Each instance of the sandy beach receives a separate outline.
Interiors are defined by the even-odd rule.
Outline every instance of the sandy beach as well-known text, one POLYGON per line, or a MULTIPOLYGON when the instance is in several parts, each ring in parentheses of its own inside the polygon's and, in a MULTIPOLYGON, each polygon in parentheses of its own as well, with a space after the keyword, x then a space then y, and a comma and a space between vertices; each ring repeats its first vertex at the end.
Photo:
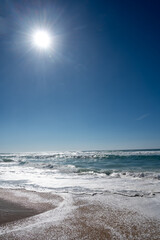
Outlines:
POLYGON ((42 239, 95 239, 99 240, 108 239, 139 239, 158 240, 160 235, 160 221, 154 217, 148 216, 143 213, 143 211, 135 211, 125 206, 126 197, 122 196, 111 196, 106 194, 78 195, 64 194, 58 195, 51 193, 41 193, 23 190, 18 190, 0 189, 0 240, 10 240, 15 239, 20 240, 24 239, 29 240, 42 239), (121 204, 118 204, 120 198, 122 199, 121 204))
POLYGON ((160 1, 143 0, 139 1, 101 0, 0 0, 0 7, 0 185, 0 240, 160 240, 160 66, 160 1))
POLYGON ((33 192, 24 190, 18 191, 20 190, 10 190, 0 189, 0 225, 4 225, 5 223, 14 222, 17 220, 30 217, 36 215, 54 208, 55 207, 51 201, 51 198, 63 200, 58 196, 52 196, 48 194, 40 193, 33 192))

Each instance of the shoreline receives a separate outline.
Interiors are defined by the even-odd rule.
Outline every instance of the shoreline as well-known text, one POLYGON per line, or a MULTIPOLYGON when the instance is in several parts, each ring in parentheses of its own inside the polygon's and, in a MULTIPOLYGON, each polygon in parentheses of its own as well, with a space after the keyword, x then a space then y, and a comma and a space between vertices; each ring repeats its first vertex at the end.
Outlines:
POLYGON ((135 210, 125 207, 125 202, 123 207, 119 202, 128 201, 126 197, 122 196, 100 195, 75 195, 67 193, 63 194, 59 194, 39 192, 29 191, 23 189, 19 190, 4 189, 0 189, 0 215, 5 214, 1 220, 0 231, 0 240, 14 239, 19 240, 23 239, 30 240, 40 239, 38 240, 66 239, 70 240, 75 239, 95 239, 99 240, 126 239, 141 240, 139 239, 151 240, 158 240, 160 235, 160 221, 151 217, 144 216, 142 212, 135 210), (5 208, 6 213, 4 214, 5 208))
POLYGON ((16 221, 22 219, 33 216, 37 214, 39 213, 35 210, 35 209, 23 207, 21 205, 14 203, 11 202, 6 200, 0 199, 0 226, 10 222, 16 221))
POLYGON ((63 200, 60 196, 56 195, 52 195, 49 193, 38 192, 32 191, 28 191, 24 189, 2 189, 1 187, 0 192, 0 226, 8 223, 18 221, 18 220, 28 218, 50 210, 55 208, 57 204, 52 202, 53 198, 55 202, 57 201, 61 201, 63 200))

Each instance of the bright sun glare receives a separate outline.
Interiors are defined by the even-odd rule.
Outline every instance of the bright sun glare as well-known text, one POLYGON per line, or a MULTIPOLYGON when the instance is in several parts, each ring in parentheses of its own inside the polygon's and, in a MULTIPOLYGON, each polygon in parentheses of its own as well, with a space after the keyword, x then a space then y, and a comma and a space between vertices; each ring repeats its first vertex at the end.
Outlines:
POLYGON ((33 42, 34 46, 42 50, 46 50, 50 48, 51 44, 51 37, 49 33, 50 32, 48 32, 44 30, 38 30, 34 32, 33 35, 33 42))

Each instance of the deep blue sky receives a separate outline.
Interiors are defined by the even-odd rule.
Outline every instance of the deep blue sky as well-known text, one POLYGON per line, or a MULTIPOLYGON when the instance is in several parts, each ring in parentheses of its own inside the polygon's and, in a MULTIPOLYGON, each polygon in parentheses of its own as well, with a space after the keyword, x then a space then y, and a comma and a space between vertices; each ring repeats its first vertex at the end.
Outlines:
POLYGON ((110 149, 155 148, 160 148, 160 30, 160 2, 155 0, 137 0, 132 1, 124 0, 62 0, 55 1, 5 0, 0 2, 0 152, 63 150, 110 149), (30 47, 27 39, 30 29, 35 26, 47 26, 54 34, 56 41, 54 51, 38 54, 36 49, 30 47))

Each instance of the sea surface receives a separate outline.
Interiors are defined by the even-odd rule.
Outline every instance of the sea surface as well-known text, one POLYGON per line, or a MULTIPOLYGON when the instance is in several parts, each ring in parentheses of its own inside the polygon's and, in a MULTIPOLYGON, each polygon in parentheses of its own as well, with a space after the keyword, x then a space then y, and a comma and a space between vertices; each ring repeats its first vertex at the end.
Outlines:
MULTIPOLYGON (((93 239, 93 235, 97 239, 101 238, 99 234, 104 232, 111 235, 110 239, 129 239, 133 240, 144 239, 151 239, 158 240, 160 233, 159 229, 160 223, 160 150, 151 150, 104 151, 77 151, 55 152, 15 153, 0 153, 0 187, 1 199, 9 199, 15 203, 17 200, 23 207, 27 202, 31 206, 35 205, 38 209, 46 203, 54 205, 53 209, 23 220, 16 221, 0 226, 0 239, 84 239, 93 239)), ((8 215, 8 209, 6 209, 8 215)))
POLYGON ((68 193, 80 194, 85 193, 90 194, 107 192, 110 193, 124 195, 132 197, 137 196, 142 196, 151 197, 160 193, 160 149, 156 150, 138 150, 108 151, 83 151, 49 152, 21 153, 0 153, 0 188, 12 188, 14 189, 21 188, 29 190, 42 191, 53 191, 57 193, 68 193))

